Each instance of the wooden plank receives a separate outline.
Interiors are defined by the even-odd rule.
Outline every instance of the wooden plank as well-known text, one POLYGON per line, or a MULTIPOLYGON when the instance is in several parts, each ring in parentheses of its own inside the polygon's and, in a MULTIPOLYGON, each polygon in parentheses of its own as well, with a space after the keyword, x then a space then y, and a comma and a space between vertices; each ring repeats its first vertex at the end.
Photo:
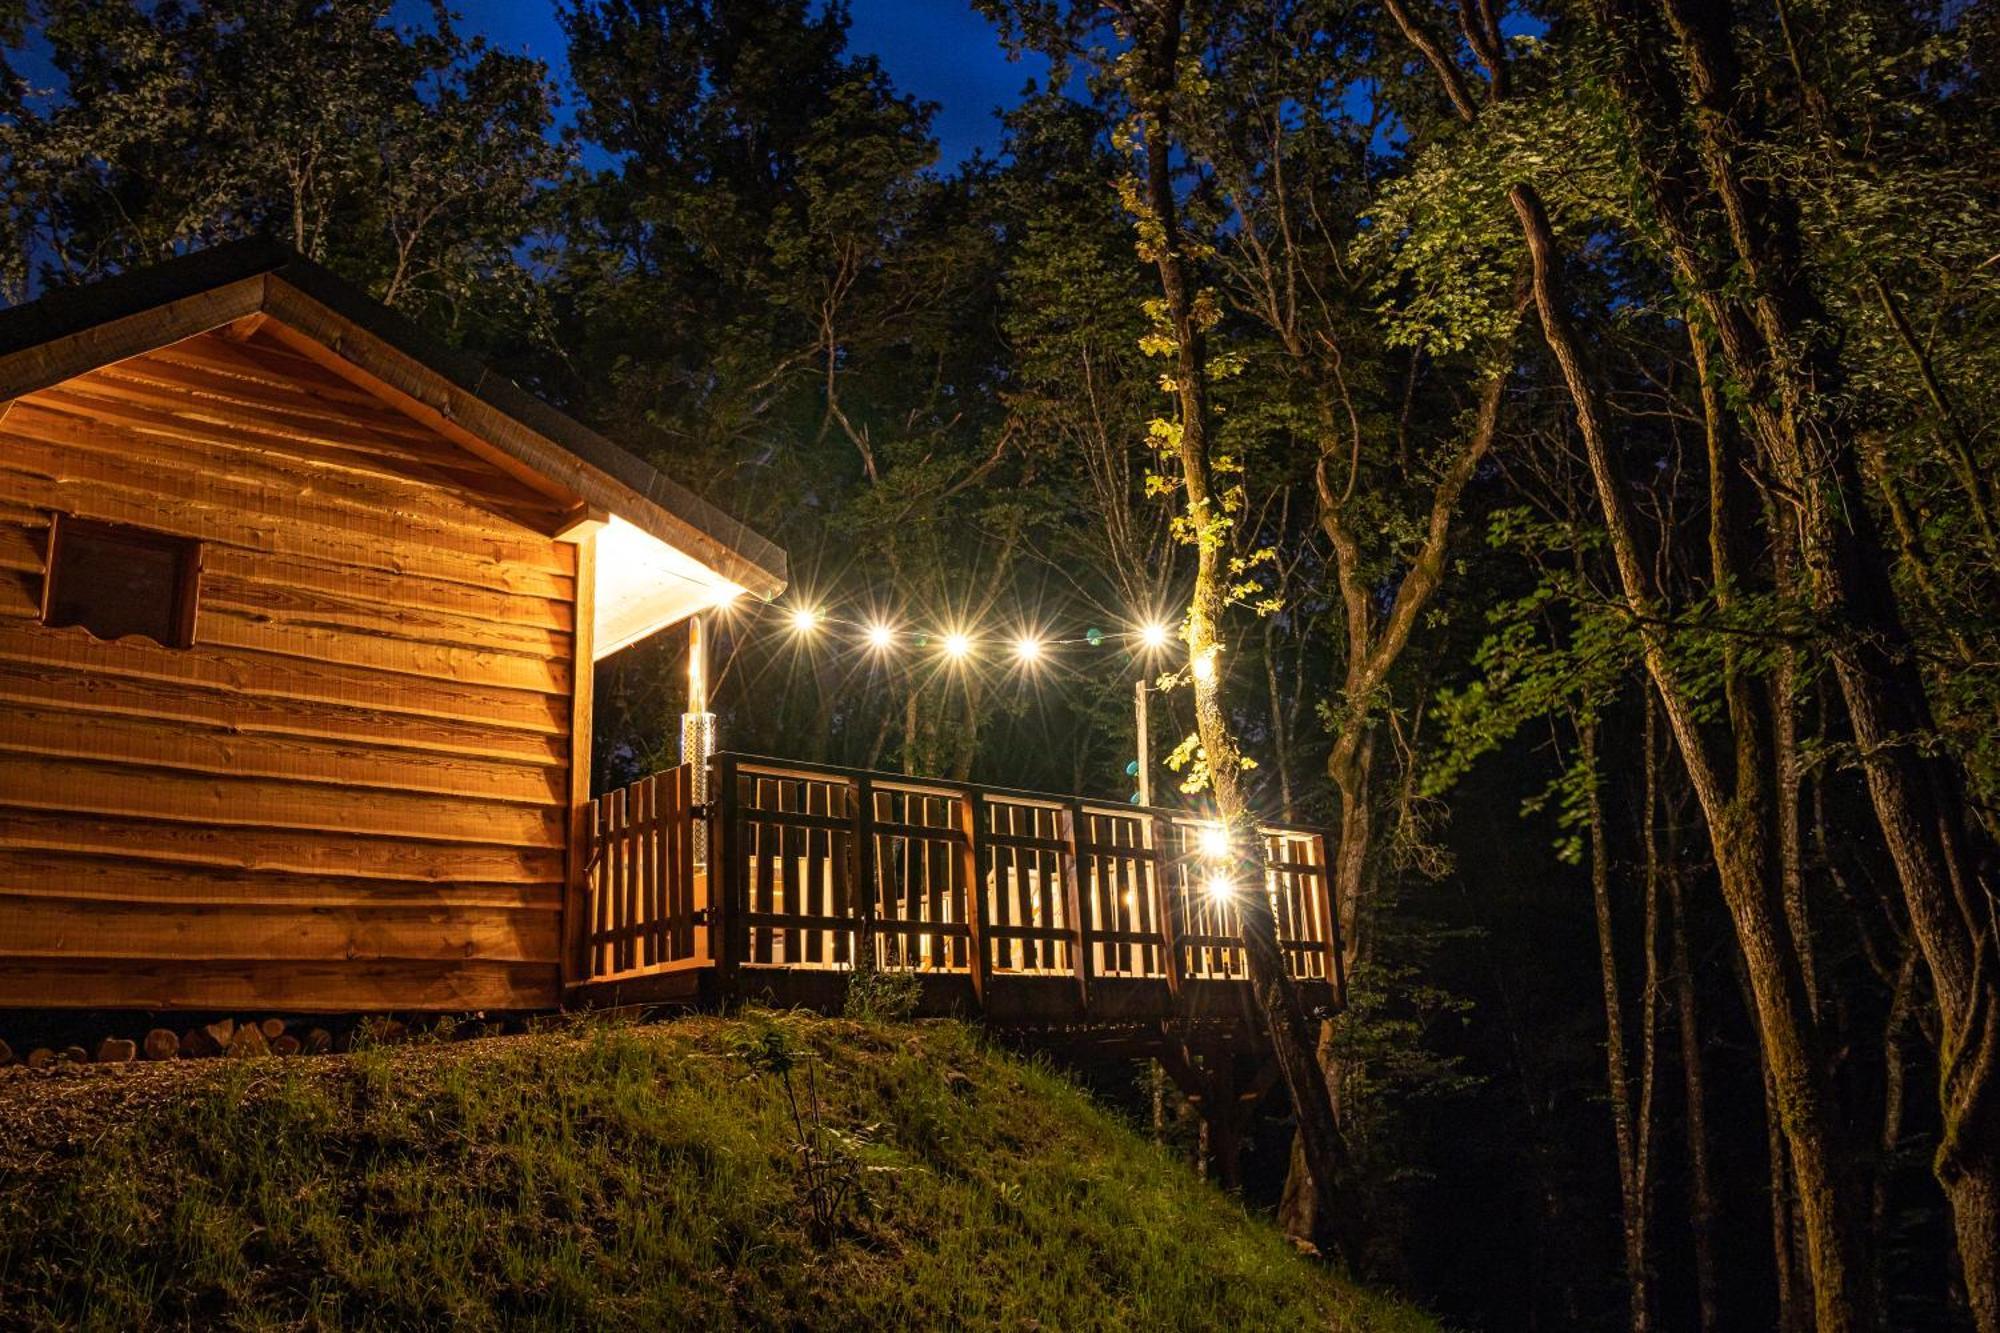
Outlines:
POLYGON ((96 717, 175 718, 181 725, 218 730, 232 735, 320 741, 368 750, 461 756, 568 770, 570 748, 560 737, 387 712, 373 708, 241 694, 225 687, 191 682, 174 684, 0 660, 0 706, 61 710, 75 726, 90 727, 96 717))
POLYGON ((387 881, 439 892, 461 883, 560 884, 563 875, 560 849, 509 847, 382 836, 351 830, 285 830, 131 818, 124 812, 101 817, 0 805, 7 848, 75 855, 100 854, 222 875, 249 872, 270 876, 331 876, 387 881))
POLYGON ((433 610, 383 605, 337 592, 305 589, 266 579, 246 578, 204 567, 201 583, 201 601, 204 609, 228 609, 261 621, 289 628, 363 634, 479 652, 491 652, 562 661, 572 661, 571 635, 563 631, 514 625, 433 610))
POLYGON ((872 963, 874 956, 872 929, 877 897, 878 851, 877 834, 874 826, 875 794, 871 779, 859 775, 850 790, 852 829, 849 838, 846 861, 847 889, 839 909, 854 920, 855 925, 849 936, 849 950, 846 956, 836 955, 837 960, 859 967, 864 960, 872 963))
MULTIPOLYGON (((769 916, 775 912, 778 867, 785 856, 785 825, 777 822, 754 822, 761 812, 762 799, 761 794, 741 811, 740 818, 752 838, 756 867, 748 910, 769 916)), ((771 931, 767 929, 752 933, 749 940, 751 950, 746 961, 763 964, 772 962, 773 943, 771 931)), ((769 786, 775 792, 782 792, 782 785, 753 777, 753 793, 769 786)))
POLYGON ((837 829, 845 827, 849 821, 842 817, 817 812, 746 807, 740 811, 740 818, 750 823, 784 828, 805 829, 837 829))
POLYGON ((16 755, 0 759, 0 803, 30 809, 112 817, 127 816, 237 827, 372 833, 436 841, 555 848, 565 845, 565 826, 560 810, 479 802, 440 796, 353 790, 340 785, 182 774, 134 764, 54 759, 16 755))
POLYGON ((233 382, 291 392, 346 410, 359 412, 387 430, 433 435, 373 395, 323 371, 317 364, 295 354, 267 338, 254 338, 256 328, 268 322, 268 316, 254 315, 225 329, 197 335, 165 346, 134 359, 155 367, 177 367, 206 373, 233 382))
MULTIPOLYGON (((812 784, 805 789, 808 809, 813 803, 813 794, 818 793, 821 809, 817 812, 830 820, 825 829, 803 829, 804 851, 799 900, 794 905, 796 910, 808 916, 828 916, 822 871, 826 862, 819 849, 821 834, 830 842, 837 829, 848 822, 844 816, 835 814, 830 806, 834 787, 829 784, 812 784)), ((828 955, 826 931, 812 930, 801 934, 799 957, 809 965, 824 965, 828 955)))
POLYGON ((383 441, 367 447, 354 435, 330 436, 289 429, 268 419, 229 420, 188 408, 168 394, 142 404, 102 395, 106 381, 85 378, 22 400, 21 410, 1 428, 10 446, 27 441, 58 447, 72 456, 143 457, 149 466, 187 476, 209 474, 276 493, 298 493, 300 501, 333 512, 387 511, 405 515, 424 528, 511 540, 550 535, 552 505, 519 506, 506 499, 516 493, 512 483, 461 453, 427 457, 403 445, 383 441))
MULTIPOLYGON (((630 896, 631 865, 629 829, 629 787, 608 792, 604 800, 607 827, 606 858, 606 889, 609 905, 608 926, 613 933, 622 932, 632 923, 630 896)), ((631 966, 625 939, 621 933, 613 950, 610 965, 615 970, 625 970, 631 966)))
POLYGON ((1163 952, 1162 965, 1170 994, 1177 1007, 1184 985, 1184 973, 1177 882, 1177 867, 1173 854, 1175 846, 1173 826, 1166 818, 1156 815, 1149 820, 1149 831, 1154 854, 1152 877, 1155 920, 1159 927, 1163 952))
POLYGON ((641 965, 652 966, 667 962, 665 939, 669 925, 667 901, 668 841, 665 813, 671 806, 672 769, 653 775, 646 785, 646 814, 649 824, 644 834, 643 852, 646 874, 644 950, 641 965))
POLYGON ((1080 875, 1081 870, 1076 850, 1077 826, 1081 818, 1079 809, 1073 805, 1063 809, 1059 817, 1063 840, 1067 845, 1062 862, 1062 878, 1072 939, 1072 962, 1080 1007, 1086 1016, 1089 1012, 1091 965, 1090 923, 1086 917, 1080 875))
MULTIPOLYGON (((13 475, 8 487, 18 496, 31 486, 58 497, 53 507, 94 517, 93 509, 141 503, 157 509, 171 505, 185 521, 208 523, 217 539, 243 545, 242 533, 274 518, 318 541, 353 541, 359 536, 392 537, 398 546, 447 568, 478 569, 499 565, 555 576, 573 571, 562 553, 566 545, 519 524, 492 522, 483 528, 457 515, 451 520, 399 505, 393 496, 367 503, 318 491, 328 479, 309 470, 279 472, 268 481, 236 476, 198 455, 155 447, 148 437, 131 432, 119 437, 126 446, 123 459, 115 448, 87 449, 26 433, 30 423, 55 435, 84 434, 83 429, 60 428, 45 417, 19 412, 0 431, 0 468, 13 475)), ((206 538, 207 531, 181 534, 206 538)))
POLYGON ((0 357, 0 400, 11 399, 203 330, 214 328, 256 311, 265 299, 265 276, 257 275, 138 313, 91 326, 76 333, 0 357))
MULTIPOLYGON (((479 687, 532 692, 568 698, 572 689, 572 670, 567 661, 472 650, 338 630, 280 624, 259 615, 224 606, 205 607, 198 636, 201 644, 355 666, 391 675, 448 680, 479 687)), ((384 682, 382 689, 395 688, 392 682, 384 682)))
POLYGON ((683 763, 673 770, 669 874, 673 928, 668 955, 675 960, 687 959, 694 954, 695 874, 693 855, 693 768, 683 763))
POLYGON ((246 961, 242 960, 157 962, 80 955, 57 959, 14 960, 0 952, 0 1007, 122 1008, 298 1012, 535 1010, 553 1008, 559 999, 559 971, 554 965, 474 961, 438 962, 246 961))
POLYGON ((976 1003, 983 1009, 991 983, 992 967, 989 948, 982 833, 986 817, 983 798, 977 791, 968 791, 955 807, 963 840, 959 860, 969 957, 967 961, 976 1003))
POLYGON ((87 954, 94 957, 188 961, 351 959, 479 960, 556 963, 559 949, 558 915, 552 911, 527 911, 451 906, 406 907, 372 906, 365 910, 241 904, 128 903, 100 898, 79 902, 12 894, 0 887, 0 950, 15 960, 87 954))
POLYGON ((551 640, 567 645, 574 628, 575 579, 553 579, 556 596, 518 594, 407 573, 391 573, 307 557, 280 556, 238 548, 210 545, 204 552, 205 573, 255 587, 269 586, 292 593, 337 598, 340 604, 388 619, 409 613, 447 616, 446 624, 466 619, 484 625, 540 630, 564 637, 551 640))
POLYGON ((537 805, 562 804, 567 776, 562 767, 490 761, 411 750, 381 749, 322 740, 299 740, 234 733, 226 724, 211 725, 185 718, 94 717, 58 707, 14 706, 0 735, 0 754, 145 765, 177 772, 340 785, 357 791, 426 792, 468 800, 537 805))
POLYGON ((747 935, 739 919, 745 909, 744 877, 746 853, 745 832, 740 815, 739 779, 735 758, 726 755, 713 758, 711 800, 716 804, 712 827, 717 847, 710 860, 711 938, 722 995, 732 995, 737 969, 747 957, 747 935))
POLYGON ((46 518, 32 526, 11 520, 8 516, 0 515, 0 568, 34 576, 38 579, 45 569, 45 533, 48 526, 46 518))
POLYGON ((0 571, 0 617, 21 621, 36 621, 45 613, 46 591, 41 575, 12 570, 0 571))
POLYGON ((541 692, 484 689, 469 684, 401 675, 390 677, 369 668, 195 643, 190 649, 168 649, 138 637, 106 643, 75 627, 56 630, 0 620, 0 660, 150 681, 190 684, 285 703, 296 699, 351 708, 374 708, 394 715, 567 736, 569 702, 541 692))
POLYGON ((589 928, 586 944, 587 966, 584 971, 591 978, 612 971, 607 951, 598 941, 609 927, 606 859, 608 852, 608 813, 601 797, 589 803, 591 860, 588 869, 588 894, 589 928))
POLYGON ((162 904, 170 908, 193 904, 254 906, 292 910, 459 907, 554 914, 560 906, 560 882, 489 883, 317 875, 270 869, 181 864, 161 859, 134 859, 94 848, 81 851, 42 850, 13 844, 0 848, 0 888, 12 895, 72 900, 162 904))
POLYGON ((596 585, 596 541, 594 533, 576 544, 576 601, 573 613, 576 632, 571 646, 572 688, 567 726, 569 747, 564 809, 567 828, 564 912, 564 983, 571 986, 588 979, 592 966, 586 949, 592 909, 591 865, 598 852, 595 803, 591 799, 593 783, 594 671, 591 667, 596 585))
MULTIPOLYGON (((169 487, 194 494, 159 493, 148 484, 164 479, 128 468, 117 482, 70 478, 65 467, 41 472, 18 465, 17 451, 10 440, 0 450, 0 489, 18 504, 73 513, 84 518, 142 526, 165 533, 262 554, 328 560, 388 574, 406 573, 496 591, 557 598, 571 594, 572 565, 548 567, 509 558, 510 543, 487 543, 489 549, 476 551, 408 540, 403 526, 387 515, 365 523, 339 524, 324 521, 277 496, 265 497, 251 508, 206 497, 191 482, 169 487)), ((567 544, 548 542, 550 551, 567 550, 567 544)))

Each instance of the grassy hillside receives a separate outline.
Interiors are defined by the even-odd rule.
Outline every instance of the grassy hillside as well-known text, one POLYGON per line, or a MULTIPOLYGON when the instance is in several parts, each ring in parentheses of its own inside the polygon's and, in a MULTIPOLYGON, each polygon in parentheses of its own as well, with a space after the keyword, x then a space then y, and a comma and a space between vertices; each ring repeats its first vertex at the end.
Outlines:
POLYGON ((1430 1328, 1419 1315, 1339 1283, 1052 1072, 992 1050, 960 1024, 873 1025, 753 1012, 746 1016, 380 1049, 321 1059, 222 1061, 0 1075, 0 1325, 129 1327, 529 1326, 669 1328, 1209 1328, 1395 1330, 1430 1328), (851 1193, 821 1235, 779 1067, 789 1059, 809 1130, 812 1088, 825 1105, 816 1178, 851 1193))

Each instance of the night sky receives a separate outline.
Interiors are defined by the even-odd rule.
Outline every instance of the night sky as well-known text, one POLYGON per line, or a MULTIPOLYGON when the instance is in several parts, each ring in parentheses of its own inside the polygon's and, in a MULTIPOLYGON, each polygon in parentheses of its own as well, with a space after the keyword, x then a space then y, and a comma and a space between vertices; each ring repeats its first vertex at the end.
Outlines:
MULTIPOLYGON (((1027 80, 1045 75, 1047 63, 1035 57, 1010 64, 992 25, 961 0, 852 0, 851 50, 878 55, 898 89, 940 105, 934 127, 940 141, 942 165, 951 166, 979 148, 992 153, 1001 138, 995 109, 1016 102, 1027 80)), ((546 60, 559 80, 566 80, 566 51, 553 0, 457 0, 463 31, 483 33, 494 45, 546 60)), ((424 6, 412 4, 413 17, 421 18, 424 6)))

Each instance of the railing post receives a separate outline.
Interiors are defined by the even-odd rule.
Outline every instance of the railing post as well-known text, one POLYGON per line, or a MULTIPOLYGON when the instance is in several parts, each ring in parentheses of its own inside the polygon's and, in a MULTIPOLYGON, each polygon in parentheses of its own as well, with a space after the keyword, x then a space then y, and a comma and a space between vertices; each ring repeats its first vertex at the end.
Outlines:
POLYGON ((1080 1008, 1085 1017, 1089 1014, 1091 932, 1085 915, 1078 847, 1078 823, 1081 810, 1074 801, 1062 806, 1060 814, 1061 835, 1064 846, 1061 856, 1067 909, 1072 929, 1073 964, 1080 1008))
POLYGON ((984 881, 982 846, 986 815, 984 798, 975 789, 963 789, 958 804, 958 823, 961 840, 960 850, 961 876, 965 898, 963 918, 967 925, 969 941, 969 972, 976 1002, 983 1010, 986 1006, 991 972, 991 963, 987 937, 987 897, 984 881))
POLYGON ((710 806, 715 824, 717 855, 710 858, 711 938, 718 981, 725 997, 731 995, 737 967, 747 955, 747 929, 743 917, 745 909, 743 845, 736 763, 732 755, 716 756, 710 788, 710 806))
POLYGON ((1151 835, 1154 846, 1154 888, 1157 896, 1155 919, 1162 934, 1165 949, 1163 966, 1170 995, 1177 1003, 1185 986, 1175 860, 1173 853, 1173 826, 1170 820, 1155 813, 1150 820, 1151 835))
POLYGON ((849 966, 857 971, 876 966, 874 932, 877 891, 873 783, 865 776, 856 778, 849 788, 854 800, 852 847, 849 860, 852 874, 849 909, 855 923, 851 930, 849 966))
POLYGON ((591 799, 581 806, 581 817, 576 821, 577 860, 565 908, 565 983, 578 984, 592 979, 597 973, 595 936, 601 925, 601 895, 598 890, 600 875, 598 864, 602 843, 602 814, 599 800, 591 799))
POLYGON ((1315 878, 1318 884, 1323 933, 1328 953, 1328 979, 1332 989, 1335 1008, 1344 1008, 1346 1003, 1344 969, 1338 905, 1335 901, 1335 883, 1328 857, 1325 836, 1319 833, 1312 833, 1311 842, 1319 872, 1315 878))

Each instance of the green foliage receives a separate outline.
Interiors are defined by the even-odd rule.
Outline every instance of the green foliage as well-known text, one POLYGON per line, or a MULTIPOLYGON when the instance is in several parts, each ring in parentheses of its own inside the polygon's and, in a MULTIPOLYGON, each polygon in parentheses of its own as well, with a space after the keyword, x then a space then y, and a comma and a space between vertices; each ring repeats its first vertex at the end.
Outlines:
POLYGON ((0 1304, 25 1326, 159 1326, 750 1328, 978 1327, 1201 1328, 1241 1319, 1262 1328, 1419 1329, 1429 1322, 1333 1279, 1053 1073, 988 1050, 970 1029, 948 1023, 899 1029, 754 1012, 743 1020, 694 1019, 662 1027, 605 1027, 289 1064, 266 1061, 177 1067, 140 1109, 120 1112, 112 1079, 77 1084, 71 1110, 93 1119, 86 1152, 53 1151, 0 1185, 0 1304), (817 1081, 819 1122, 867 1171, 869 1205, 819 1242, 798 1155, 799 1125, 775 1074, 746 1074, 745 1058, 817 1081))
MULTIPOLYGON (((42 283, 83 280, 235 236, 268 232, 449 336, 490 336, 496 323, 529 340, 540 334, 541 295, 515 257, 542 226, 544 191, 566 167, 567 154, 549 139, 555 94, 544 65, 462 36, 441 3, 414 26, 393 23, 390 4, 221 0, 195 5, 86 0, 36 0, 31 12, 60 87, 0 119, 0 157, 11 166, 7 225, 38 258, 42 283)), ((9 294, 22 295, 25 267, 14 269, 9 294)))
POLYGON ((843 1010, 846 1017, 859 1021, 885 1023, 905 1022, 913 1016, 922 998, 922 976, 913 971, 875 966, 858 967, 849 975, 843 1010))

